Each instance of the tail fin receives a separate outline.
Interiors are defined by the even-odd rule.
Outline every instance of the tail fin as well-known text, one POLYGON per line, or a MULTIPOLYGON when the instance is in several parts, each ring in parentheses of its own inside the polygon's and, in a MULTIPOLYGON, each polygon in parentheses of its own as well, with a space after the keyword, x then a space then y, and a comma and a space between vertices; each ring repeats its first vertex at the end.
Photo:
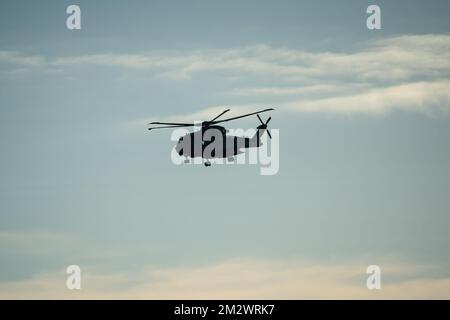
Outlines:
POLYGON ((262 143, 261 138, 266 131, 267 131, 267 127, 262 125, 261 125, 256 128, 256 132, 255 133, 252 137, 248 139, 248 145, 245 146, 247 147, 258 147, 262 145, 262 143))

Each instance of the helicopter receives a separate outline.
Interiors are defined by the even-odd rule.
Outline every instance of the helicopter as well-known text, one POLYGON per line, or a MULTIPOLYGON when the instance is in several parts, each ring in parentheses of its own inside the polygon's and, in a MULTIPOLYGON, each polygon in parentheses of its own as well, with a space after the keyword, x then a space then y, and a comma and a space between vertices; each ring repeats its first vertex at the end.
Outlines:
POLYGON ((269 138, 272 139, 271 132, 267 129, 271 116, 264 122, 258 114, 276 110, 272 108, 266 109, 234 117, 218 120, 232 109, 227 109, 222 112, 211 120, 198 123, 153 122, 150 121, 148 130, 163 129, 168 128, 174 129, 188 127, 201 126, 200 130, 190 132, 179 138, 174 150, 180 155, 185 157, 184 163, 189 163, 192 158, 200 157, 205 160, 204 165, 207 167, 211 166, 211 159, 227 158, 230 161, 234 161, 234 156, 245 152, 244 150, 248 148, 259 148, 262 144, 261 137, 266 131, 269 138), (250 116, 256 115, 261 124, 257 126, 255 134, 251 137, 243 137, 227 134, 228 129, 218 124, 250 116))

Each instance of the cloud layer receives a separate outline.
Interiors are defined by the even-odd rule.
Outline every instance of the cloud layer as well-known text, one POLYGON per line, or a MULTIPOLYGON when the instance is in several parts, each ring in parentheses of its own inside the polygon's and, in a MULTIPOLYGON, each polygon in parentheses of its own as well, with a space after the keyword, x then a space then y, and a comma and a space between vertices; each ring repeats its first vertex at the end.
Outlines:
POLYGON ((86 253, 88 242, 70 234, 57 233, 41 231, 17 232, 0 232, 0 238, 3 249, 8 248, 26 255, 56 255, 65 257, 60 264, 80 262, 82 290, 71 291, 66 288, 67 275, 63 265, 60 270, 43 273, 35 273, 32 278, 0 282, 0 299, 314 299, 450 299, 450 277, 445 267, 413 264, 396 259, 379 259, 363 257, 341 261, 329 261, 321 259, 288 258, 282 259, 256 259, 251 257, 230 259, 202 264, 183 266, 166 266, 162 267, 148 264, 122 270, 110 266, 108 258, 123 259, 119 251, 113 257, 104 248, 96 247, 96 254, 90 251, 86 253), (369 264, 378 264, 381 269, 381 290, 368 290, 366 286, 366 269, 369 264))
POLYGON ((360 262, 338 263, 333 264, 314 261, 235 259, 202 266, 161 268, 147 267, 134 272, 123 273, 105 272, 82 269, 82 289, 78 291, 71 291, 65 288, 66 275, 64 271, 40 275, 28 280, 0 284, 0 298, 5 299, 54 299, 58 298, 77 299, 233 299, 382 299, 450 299, 450 277, 427 277, 430 268, 399 263, 385 263, 380 265, 382 274, 382 290, 367 290, 366 285, 366 265, 360 262))
MULTIPOLYGON (((107 53, 49 58, 36 55, 28 56, 13 52, 0 52, 0 65, 2 70, 11 72, 18 71, 57 71, 96 66, 105 68, 115 68, 129 72, 143 72, 152 77, 161 77, 162 81, 195 81, 197 75, 211 73, 218 75, 224 79, 232 79, 241 86, 224 90, 223 94, 234 102, 231 106, 243 113, 250 106, 268 106, 267 99, 271 99, 270 105, 276 104, 279 111, 294 112, 323 112, 343 114, 363 113, 372 114, 386 114, 393 111, 406 111, 419 112, 433 115, 450 110, 450 35, 405 35, 366 43, 350 52, 310 52, 285 48, 276 48, 266 45, 251 46, 242 48, 196 50, 189 52, 163 52, 111 54, 107 53), (239 98, 245 98, 245 102, 239 102, 239 98), (252 83, 252 86, 245 86, 246 83, 252 83)), ((205 108, 200 115, 212 114, 219 108, 205 108)))

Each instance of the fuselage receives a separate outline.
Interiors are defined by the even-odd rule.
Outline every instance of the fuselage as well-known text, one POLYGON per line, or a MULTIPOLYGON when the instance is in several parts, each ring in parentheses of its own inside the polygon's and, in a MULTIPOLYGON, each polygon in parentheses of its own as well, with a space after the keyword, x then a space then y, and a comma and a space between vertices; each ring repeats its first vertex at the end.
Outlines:
POLYGON ((244 152, 245 148, 258 147, 262 144, 259 138, 265 130, 260 129, 253 137, 243 137, 231 135, 227 135, 227 129, 220 126, 209 126, 207 129, 203 128, 200 130, 189 133, 179 139, 175 148, 176 152, 181 156, 189 157, 193 158, 197 157, 201 157, 205 159, 222 158, 229 158, 244 152))

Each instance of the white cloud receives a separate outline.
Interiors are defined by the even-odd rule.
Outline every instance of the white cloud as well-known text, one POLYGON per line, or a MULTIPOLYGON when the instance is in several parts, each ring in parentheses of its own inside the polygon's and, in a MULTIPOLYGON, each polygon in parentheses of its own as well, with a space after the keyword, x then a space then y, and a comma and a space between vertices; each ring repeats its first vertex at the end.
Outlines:
POLYGON ((156 116, 142 120, 132 121, 133 126, 141 127, 146 123, 153 121, 181 122, 179 121, 191 122, 211 119, 227 108, 233 109, 226 116, 230 117, 266 108, 275 107, 277 115, 289 115, 295 113, 326 113, 346 115, 359 114, 375 115, 382 116, 395 111, 414 112, 425 114, 434 117, 450 112, 450 81, 444 80, 443 81, 410 83, 382 88, 366 89, 349 89, 347 94, 345 90, 338 95, 329 94, 324 98, 316 95, 312 97, 312 91, 333 91, 334 87, 314 87, 305 91, 301 87, 297 90, 293 88, 282 89, 278 92, 276 88, 246 89, 238 94, 245 95, 260 91, 259 95, 270 94, 281 95, 288 94, 290 99, 276 103, 270 104, 263 102, 259 103, 209 107, 193 113, 179 114, 168 116, 156 116), (305 94, 305 98, 291 98, 297 91, 299 95, 305 94))
POLYGON ((113 273, 82 269, 82 291, 70 291, 65 288, 65 270, 49 274, 40 275, 28 280, 0 284, 0 298, 5 299, 17 298, 44 299, 161 299, 326 299, 334 298, 343 299, 389 299, 393 298, 406 299, 427 299, 431 298, 442 299, 450 299, 450 277, 429 277, 428 274, 435 268, 399 263, 384 263, 380 265, 382 273, 382 290, 368 291, 365 283, 367 276, 366 272, 367 265, 361 262, 337 263, 322 263, 315 261, 235 259, 202 266, 158 268, 150 266, 134 272, 113 273))
POLYGON ((283 97, 300 96, 321 95, 340 94, 347 93, 367 87, 367 85, 363 84, 351 84, 345 85, 339 84, 318 84, 316 85, 309 85, 298 87, 258 87, 240 88, 236 88, 230 91, 230 95, 243 96, 285 96, 283 97))
MULTIPOLYGON (((126 69, 128 71, 152 71, 152 75, 166 76, 172 79, 181 80, 195 79, 196 73, 221 71, 225 78, 241 79, 240 83, 252 83, 252 87, 238 87, 230 90, 224 89, 235 102, 237 98, 246 98, 244 103, 236 103, 233 107, 235 112, 253 111, 252 105, 257 107, 267 105, 267 97, 277 98, 269 103, 277 106, 279 111, 304 112, 332 112, 342 114, 360 113, 383 114, 396 110, 420 112, 432 114, 438 109, 449 110, 450 42, 450 35, 404 35, 366 43, 348 52, 311 52, 261 45, 230 49, 209 49, 184 52, 169 51, 165 52, 160 51, 136 54, 99 54, 62 57, 51 59, 35 56, 26 56, 11 52, 0 52, 0 62, 16 66, 17 70, 36 68, 61 69, 91 65, 126 69)), ((157 120, 203 120, 221 111, 216 106, 199 111, 195 114, 165 117, 157 120)))
POLYGON ((442 112, 448 112, 450 108, 450 81, 439 81, 435 82, 423 82, 411 83, 383 88, 378 88, 364 91, 360 93, 345 96, 341 96, 322 99, 290 101, 285 108, 292 111, 309 112, 328 112, 346 114, 360 113, 377 114, 385 114, 396 110, 420 112, 425 114, 432 115, 442 112))
POLYGON ((28 56, 22 55, 16 52, 6 51, 0 51, 0 63, 15 65, 22 67, 38 67, 45 66, 46 62, 44 57, 36 55, 32 55, 28 56))
POLYGON ((369 42, 358 51, 344 53, 330 52, 311 52, 282 48, 275 48, 265 45, 252 46, 234 49, 214 49, 196 50, 188 52, 160 51, 137 54, 114 54, 110 53, 76 56, 61 57, 53 59, 46 59, 40 56, 26 56, 13 52, 0 51, 0 61, 26 66, 43 66, 99 65, 132 69, 160 69, 162 73, 169 74, 178 79, 187 79, 193 76, 196 72, 226 70, 239 73, 243 76, 250 74, 260 74, 280 76, 289 79, 299 79, 316 82, 325 78, 349 79, 389 81, 402 81, 415 76, 447 76, 450 69, 450 35, 405 35, 374 42, 369 42))
POLYGON ((410 36, 406 35, 368 43, 360 51, 343 53, 329 52, 311 52, 281 48, 275 48, 265 45, 253 46, 234 49, 219 49, 199 50, 188 52, 155 52, 148 54, 101 54, 59 58, 49 63, 56 65, 77 65, 88 64, 103 65, 135 69, 163 69, 160 71, 177 79, 188 79, 198 72, 225 70, 232 72, 237 72, 244 76, 251 74, 283 77, 286 80, 298 79, 315 82, 327 79, 370 81, 403 81, 416 76, 434 77, 447 76, 450 69, 450 35, 432 35, 410 36))

